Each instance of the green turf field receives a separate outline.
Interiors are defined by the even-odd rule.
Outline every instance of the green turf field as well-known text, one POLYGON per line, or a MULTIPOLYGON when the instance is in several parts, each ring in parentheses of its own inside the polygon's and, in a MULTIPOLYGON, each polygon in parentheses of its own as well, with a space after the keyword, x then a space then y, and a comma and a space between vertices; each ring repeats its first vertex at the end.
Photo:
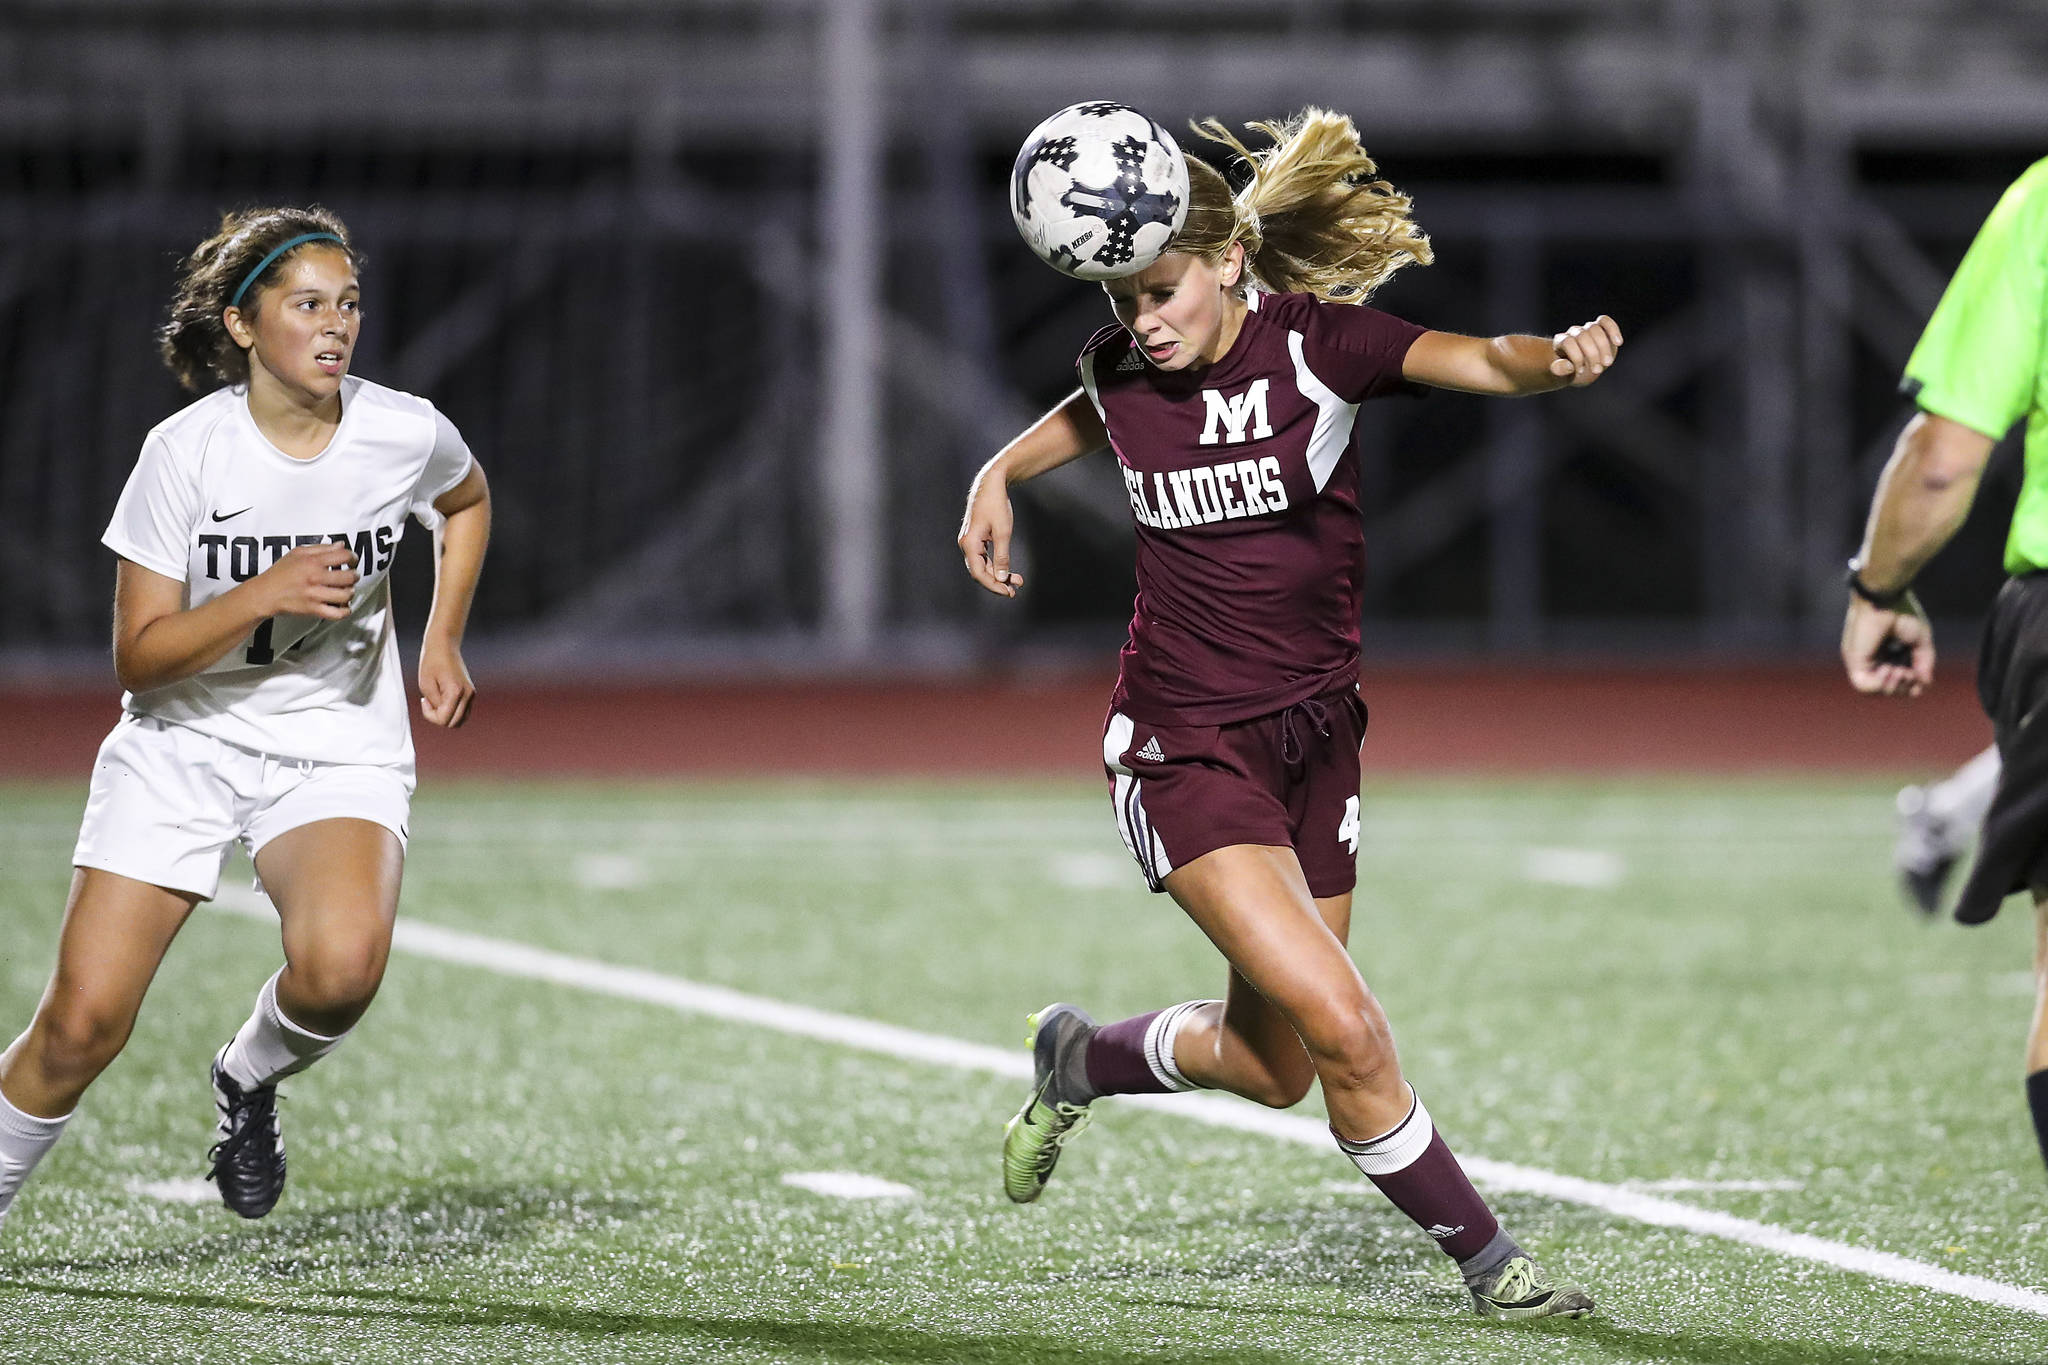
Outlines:
MULTIPOLYGON (((189 1196, 211 1133, 205 1065, 278 959, 274 932, 244 915, 202 909, 172 951, 134 1039, 0 1228, 0 1361, 164 1361, 1662 1362, 1838 1365, 2048 1361, 2048 1318, 1516 1190, 1494 1200, 1520 1238, 1596 1291, 1600 1318, 1530 1328, 1471 1318, 1451 1266, 1331 1148, 1212 1127, 1168 1111, 1106 1105, 1036 1207, 1002 1200, 995 1152, 1015 1081, 401 951, 359 1036, 318 1070, 285 1085, 292 1182, 276 1214, 253 1225, 189 1196), (876 1177, 911 1193, 851 1200, 785 1182, 819 1171, 876 1177)), ((1368 795, 1354 951, 1393 1017, 1409 1072, 1453 1147, 2034 1291, 2048 1287, 2048 1187, 2024 1115, 2017 1056, 2028 1010, 2031 926, 2018 904, 1982 931, 1917 923, 1896 902, 1887 867, 1891 783, 1791 781, 1381 782, 1368 795)), ((431 786, 416 807, 405 913, 429 924, 913 1029, 1021 1053, 1024 1014, 1057 997, 1112 1017, 1219 990, 1219 960, 1165 898, 1146 895, 1092 782, 1052 786, 431 786)), ((82 788, 0 786, 0 1038, 25 1023, 48 969, 82 788)))

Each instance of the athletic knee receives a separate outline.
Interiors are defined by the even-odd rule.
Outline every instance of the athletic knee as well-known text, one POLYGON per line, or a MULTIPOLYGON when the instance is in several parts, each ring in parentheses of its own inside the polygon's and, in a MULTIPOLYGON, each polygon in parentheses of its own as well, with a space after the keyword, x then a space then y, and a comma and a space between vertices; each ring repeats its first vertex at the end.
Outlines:
POLYGON ((1399 1073, 1393 1041, 1381 1017, 1362 1006, 1330 1011, 1314 1030, 1316 1037, 1306 1038, 1318 1075, 1327 1089, 1374 1092, 1386 1088, 1399 1073))
POLYGON ((387 955, 382 944, 371 942, 328 944, 290 959, 288 966, 289 981, 281 986, 280 1007, 293 1020, 321 1033, 340 1030, 317 1027, 317 1021, 346 1016, 349 1023, 368 1006, 380 986, 387 955))
POLYGON ((117 1008, 91 1002, 73 1000, 56 1002, 40 1011, 30 1029, 30 1046, 23 1051, 35 1061, 48 1083, 68 1089, 81 1089, 99 1075, 118 1055, 129 1038, 133 1022, 132 1014, 117 1008))

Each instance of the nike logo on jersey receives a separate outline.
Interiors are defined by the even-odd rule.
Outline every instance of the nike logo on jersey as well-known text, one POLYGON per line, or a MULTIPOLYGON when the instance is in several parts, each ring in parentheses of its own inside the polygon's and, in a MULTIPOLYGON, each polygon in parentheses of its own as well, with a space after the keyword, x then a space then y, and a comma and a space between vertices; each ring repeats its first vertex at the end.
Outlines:
POLYGON ((234 512, 224 513, 217 510, 212 513, 212 520, 217 523, 238 517, 253 509, 253 505, 234 512))

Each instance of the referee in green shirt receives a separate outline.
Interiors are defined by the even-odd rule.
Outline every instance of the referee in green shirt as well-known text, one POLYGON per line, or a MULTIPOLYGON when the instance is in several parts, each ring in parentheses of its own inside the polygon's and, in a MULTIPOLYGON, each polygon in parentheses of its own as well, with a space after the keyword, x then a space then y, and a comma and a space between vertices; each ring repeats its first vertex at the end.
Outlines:
POLYGON ((2023 482, 2004 553, 2008 579, 1994 601, 1979 660, 1979 697, 1991 719, 2003 768, 1971 872, 1954 912, 1965 924, 1988 921, 2008 894, 2030 890, 2036 906, 2036 1006, 2026 1052, 2028 1101, 2044 1158, 2048 1160, 2048 722, 2048 691, 2048 378, 2048 159, 2032 165, 2002 196, 1960 264, 1906 367, 1905 386, 1920 409, 1906 426, 1878 483, 1861 548, 1848 567, 1849 601, 1840 650, 1858 692, 1915 697, 1933 681, 1935 653, 1929 621, 1909 588, 1918 573, 1963 524, 1992 447, 2018 420, 2027 421, 2023 482))

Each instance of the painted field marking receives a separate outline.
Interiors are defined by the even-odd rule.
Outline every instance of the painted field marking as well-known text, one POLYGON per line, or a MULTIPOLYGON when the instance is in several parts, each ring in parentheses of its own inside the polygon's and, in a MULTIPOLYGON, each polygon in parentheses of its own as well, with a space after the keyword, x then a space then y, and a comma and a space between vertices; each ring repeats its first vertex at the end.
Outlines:
POLYGON ((1663 1192, 1699 1191, 1730 1192, 1768 1192, 1799 1191, 1804 1188, 1804 1181, 1782 1179, 1740 1179, 1718 1180, 1682 1178, 1675 1177, 1655 1180, 1626 1182, 1629 1188, 1663 1192))
POLYGON ((206 1179, 169 1179, 153 1181, 131 1180, 126 1187, 131 1193, 166 1202, 188 1204, 211 1204, 220 1202, 220 1195, 214 1184, 206 1179))
POLYGON ((1047 864, 1048 877, 1053 883, 1070 889, 1091 890, 1124 888, 1131 884, 1134 878, 1142 875, 1129 855, 1089 852, 1073 852, 1054 855, 1047 864))
POLYGON ((1938 997, 1981 994, 1996 997, 2031 997, 2037 992, 2034 975, 2027 971, 2002 971, 1987 973, 1970 973, 1958 971, 1920 973, 1903 979, 1915 995, 1938 997))
MULTIPOLYGON (((1021 1048, 991 1047, 678 978, 401 918, 394 927, 394 948, 431 959, 628 999, 897 1058, 1018 1079, 1031 1076, 1031 1060, 1021 1048)), ((1614 1185, 1475 1156, 1460 1156, 1471 1177, 1494 1189, 1521 1192, 1588 1207, 1633 1221, 1751 1245, 1784 1256, 2048 1318, 2048 1294, 1922 1263, 1897 1254, 1860 1248, 1614 1185)), ((1327 1127, 1321 1121, 1260 1108, 1235 1098, 1185 1094, 1117 1097, 1115 1103, 1325 1150, 1333 1146, 1327 1127)), ((275 916, 268 900, 245 887, 223 887, 214 907, 263 919, 275 916)))
POLYGON ((915 1197, 918 1193, 913 1187, 863 1173, 826 1171, 822 1172, 788 1172, 781 1177, 781 1184, 808 1190, 821 1195, 845 1199, 889 1199, 915 1197))
POLYGON ((602 890, 621 890, 637 888, 648 882, 648 872, 643 860, 631 854, 593 853, 579 856, 575 862, 575 880, 586 888, 602 890))
POLYGON ((1623 878, 1625 867, 1623 859, 1617 854, 1602 850, 1551 847, 1525 849, 1522 862, 1522 873, 1525 879, 1537 883, 1603 890, 1618 885, 1623 878))

